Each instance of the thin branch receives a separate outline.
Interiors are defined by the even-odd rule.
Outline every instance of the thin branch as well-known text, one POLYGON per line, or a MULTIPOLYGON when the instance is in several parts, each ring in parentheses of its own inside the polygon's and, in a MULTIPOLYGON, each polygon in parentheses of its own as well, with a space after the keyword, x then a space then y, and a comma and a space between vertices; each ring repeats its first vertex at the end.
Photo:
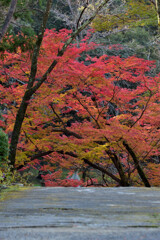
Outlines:
POLYGON ((108 105, 110 103, 112 103, 110 102, 114 99, 115 93, 115 87, 114 85, 113 95, 109 101, 107 103, 102 109, 99 113, 99 114, 96 120, 98 121, 98 120, 100 116, 104 110, 108 105))
POLYGON ((65 127, 66 125, 63 121, 63 120, 55 110, 53 106, 53 103, 50 103, 49 105, 51 108, 53 112, 61 123, 63 124, 64 128, 67 128, 65 127))
POLYGON ((143 160, 147 159, 146 158, 157 144, 160 142, 160 140, 159 138, 156 142, 146 154, 142 159, 143 160))
POLYGON ((80 14, 80 15, 77 22, 77 30, 79 26, 79 24, 84 13, 87 8, 89 3, 88 0, 87 0, 83 7, 84 7, 80 14))
POLYGON ((50 154, 54 152, 55 151, 51 150, 49 151, 43 152, 39 152, 39 153, 34 155, 29 158, 32 160, 34 160, 40 157, 42 157, 50 154))
POLYGON ((116 154, 112 151, 110 150, 106 150, 106 152, 112 161, 118 172, 121 179, 121 183, 123 183, 123 186, 129 186, 128 180, 126 176, 125 177, 125 173, 124 171, 121 163, 119 159, 116 154))
POLYGON ((102 167, 98 165, 93 163, 87 159, 83 159, 85 163, 96 169, 97 169, 103 173, 109 176, 114 180, 120 184, 121 184, 121 180, 108 171, 102 167))
POLYGON ((77 96, 77 95, 74 94, 73 96, 77 99, 81 106, 87 111, 90 116, 95 122, 99 129, 101 128, 97 120, 92 114, 89 110, 82 102, 77 96))
POLYGON ((35 146, 36 150, 40 151, 38 147, 32 140, 28 135, 24 129, 22 128, 23 131, 26 137, 26 139, 27 139, 35 146))
POLYGON ((149 103, 152 96, 152 92, 150 90, 150 95, 143 110, 142 110, 141 114, 133 124, 131 125, 129 130, 128 130, 129 132, 131 128, 141 119, 145 112, 147 108, 149 103))
POLYGON ((80 135, 76 133, 65 128, 57 128, 56 130, 56 128, 51 131, 53 132, 61 132, 68 136, 73 136, 78 139, 82 139, 84 138, 80 135))
POLYGON ((56 130, 56 128, 51 131, 55 132, 62 132, 68 136, 73 136, 79 139, 83 139, 84 138, 80 135, 74 132, 67 129, 66 126, 65 122, 63 120, 55 110, 52 103, 49 104, 53 112, 59 120, 61 122, 62 122, 64 128, 63 129, 61 128, 57 128, 56 130))

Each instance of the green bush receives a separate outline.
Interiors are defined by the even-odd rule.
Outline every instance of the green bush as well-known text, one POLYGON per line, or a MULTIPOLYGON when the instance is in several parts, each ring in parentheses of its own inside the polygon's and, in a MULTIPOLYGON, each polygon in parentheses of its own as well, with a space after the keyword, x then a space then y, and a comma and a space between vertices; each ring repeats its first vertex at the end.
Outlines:
POLYGON ((8 138, 4 131, 1 128, 0 130, 0 182, 1 184, 4 180, 6 175, 5 176, 4 169, 5 168, 4 165, 5 167, 7 163, 8 151, 8 138))
POLYGON ((0 129, 0 167, 2 163, 2 162, 6 160, 7 160, 8 154, 8 138, 6 134, 4 134, 6 133, 1 130, 3 129, 0 129))
POLYGON ((22 176, 17 170, 12 168, 8 159, 9 147, 8 141, 8 137, 2 129, 0 129, 0 191, 2 185, 7 186, 9 186, 13 184, 14 183, 23 183, 25 186, 27 183, 27 179, 29 178, 29 174, 27 174, 27 173, 22 176))

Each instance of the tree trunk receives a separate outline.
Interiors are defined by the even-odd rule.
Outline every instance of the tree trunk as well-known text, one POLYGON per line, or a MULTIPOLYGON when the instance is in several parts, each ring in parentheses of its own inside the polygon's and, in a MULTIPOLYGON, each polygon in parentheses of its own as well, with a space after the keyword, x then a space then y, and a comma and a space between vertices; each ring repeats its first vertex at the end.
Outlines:
POLYGON ((143 182, 146 188, 147 187, 151 187, 151 186, 146 176, 145 175, 145 174, 139 163, 139 162, 135 154, 126 141, 123 141, 123 145, 124 145, 127 151, 128 151, 132 158, 137 169, 139 175, 143 182))
POLYGON ((10 164, 14 167, 15 164, 16 152, 18 142, 20 133, 21 131, 22 124, 25 117, 25 115, 27 108, 29 104, 29 99, 30 101, 31 96, 27 96, 27 94, 25 94, 22 101, 17 113, 14 127, 12 134, 12 136, 10 146, 9 156, 10 164))
POLYGON ((9 26, 14 13, 16 8, 17 2, 17 0, 12 0, 10 6, 9 10, 5 19, 4 23, 0 32, 0 42, 1 40, 7 31, 7 30, 9 26))
POLYGON ((37 64, 40 47, 43 39, 43 37, 47 22, 51 6, 52 0, 48 0, 47 3, 46 10, 44 15, 40 33, 39 33, 36 44, 33 54, 32 61, 31 71, 28 84, 27 89, 22 99, 22 101, 19 108, 17 113, 13 131, 12 134, 10 147, 9 152, 9 157, 10 163, 13 167, 13 169, 15 165, 16 155, 17 146, 21 130, 22 125, 24 120, 27 108, 29 104, 29 102, 34 92, 32 89, 33 84, 35 80, 35 78, 37 71, 37 64))
POLYGON ((106 152, 112 161, 119 174, 121 181, 121 185, 124 186, 129 186, 130 184, 129 185, 128 180, 125 174, 121 163, 118 158, 116 154, 111 152, 112 151, 108 150, 106 152))

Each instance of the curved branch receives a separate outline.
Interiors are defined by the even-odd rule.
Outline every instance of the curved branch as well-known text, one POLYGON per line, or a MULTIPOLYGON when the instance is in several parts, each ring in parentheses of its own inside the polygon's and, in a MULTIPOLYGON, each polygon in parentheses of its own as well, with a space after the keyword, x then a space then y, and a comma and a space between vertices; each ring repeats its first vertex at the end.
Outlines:
POLYGON ((84 7, 80 14, 80 15, 77 22, 77 30, 79 26, 79 24, 84 13, 87 8, 89 3, 88 0, 87 0, 83 7, 84 7))
POLYGON ((128 131, 141 119, 145 112, 147 108, 149 103, 152 96, 152 92, 150 90, 150 95, 147 101, 145 106, 140 115, 135 122, 131 125, 129 130, 128 131))
POLYGON ((108 171, 102 167, 89 161, 88 159, 83 159, 85 163, 94 168, 97 169, 103 173, 109 176, 114 180, 120 184, 121 184, 121 180, 108 171))

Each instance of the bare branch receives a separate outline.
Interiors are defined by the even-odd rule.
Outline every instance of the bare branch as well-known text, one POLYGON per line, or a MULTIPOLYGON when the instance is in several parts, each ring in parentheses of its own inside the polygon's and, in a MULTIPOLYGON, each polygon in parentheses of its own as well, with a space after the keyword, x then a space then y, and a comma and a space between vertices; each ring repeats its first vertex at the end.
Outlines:
POLYGON ((58 114, 55 110, 52 103, 49 104, 49 105, 51 108, 53 112, 62 124, 63 124, 63 125, 65 129, 65 122, 64 124, 63 120, 58 114))
POLYGON ((129 130, 128 130, 129 132, 131 128, 141 119, 145 112, 147 108, 149 103, 152 96, 152 92, 150 90, 150 95, 147 101, 145 106, 142 111, 140 115, 135 122, 131 125, 129 130))
POLYGON ((87 8, 89 3, 88 0, 87 0, 83 7, 84 7, 80 14, 80 15, 77 22, 77 30, 79 26, 79 24, 84 13, 87 8))
POLYGON ((79 98, 75 95, 74 96, 83 108, 87 111, 89 115, 95 122, 99 129, 101 128, 97 120, 92 114, 89 110, 87 106, 85 106, 79 98))
POLYGON ((114 180, 120 184, 121 184, 121 180, 108 171, 102 167, 89 161, 88 159, 83 159, 85 163, 94 168, 97 169, 103 173, 109 176, 114 180))

